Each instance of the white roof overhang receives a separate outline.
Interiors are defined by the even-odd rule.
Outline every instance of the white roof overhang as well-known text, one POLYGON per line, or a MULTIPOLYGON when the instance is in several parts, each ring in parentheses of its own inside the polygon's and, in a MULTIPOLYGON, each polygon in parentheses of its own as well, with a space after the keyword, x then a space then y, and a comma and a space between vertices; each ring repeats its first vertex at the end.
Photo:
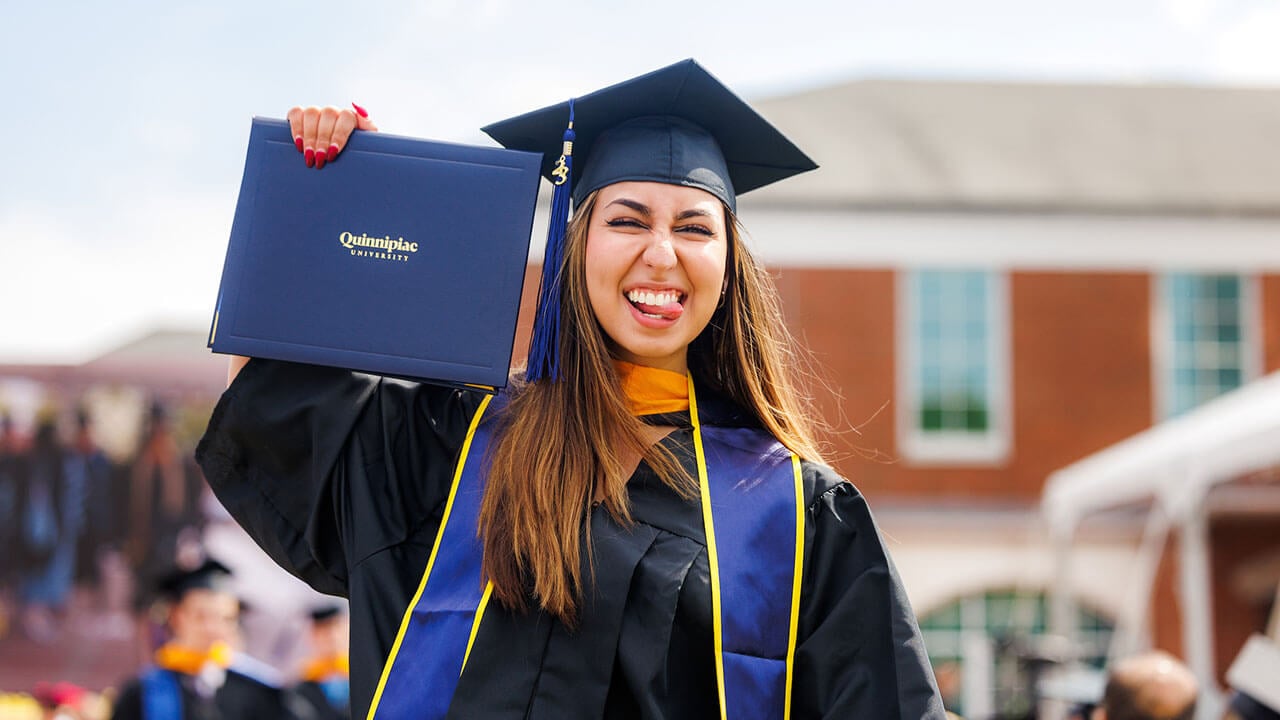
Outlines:
POLYGON ((1082 518, 1096 512, 1133 503, 1154 501, 1175 517, 1183 515, 1214 486, 1256 471, 1280 465, 1280 372, 1275 372, 1214 400, 1182 416, 1164 422, 1050 474, 1042 499, 1042 511, 1054 530, 1070 532, 1082 518))

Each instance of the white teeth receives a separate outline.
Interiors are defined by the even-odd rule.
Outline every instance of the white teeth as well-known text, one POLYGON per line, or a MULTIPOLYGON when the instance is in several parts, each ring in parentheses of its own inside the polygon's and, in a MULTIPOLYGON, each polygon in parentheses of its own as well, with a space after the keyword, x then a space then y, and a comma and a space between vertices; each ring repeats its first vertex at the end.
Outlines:
POLYGON ((678 301, 679 295, 676 291, 668 291, 656 292, 640 290, 631 290, 626 293, 627 298, 632 302, 652 306, 664 306, 678 301))

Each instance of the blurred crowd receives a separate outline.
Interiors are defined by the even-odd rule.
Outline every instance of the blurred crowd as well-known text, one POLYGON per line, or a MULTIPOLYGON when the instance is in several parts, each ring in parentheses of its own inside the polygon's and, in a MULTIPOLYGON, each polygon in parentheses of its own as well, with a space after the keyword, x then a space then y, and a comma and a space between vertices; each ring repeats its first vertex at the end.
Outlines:
POLYGON ((310 720, 346 718, 347 626, 342 605, 289 606, 294 615, 309 615, 308 630, 273 635, 269 662, 249 654, 252 622, 271 623, 278 608, 252 608, 229 581, 231 568, 209 558, 209 534, 231 525, 218 508, 192 459, 192 440, 176 436, 172 415, 161 402, 147 404, 134 451, 127 457, 105 452, 95 440, 94 416, 83 407, 60 413, 46 408, 21 430, 8 414, 0 412, 0 720, 104 720, 151 716, 161 692, 147 690, 155 678, 168 681, 181 717, 310 720), (83 682, 85 646, 109 649, 98 681, 83 682), (83 685, 65 681, 78 671, 83 685), (37 674, 42 681, 14 680, 37 674))
MULTIPOLYGON (((210 494, 191 458, 190 440, 178 440, 167 408, 155 401, 148 406, 134 453, 126 460, 114 459, 95 443, 93 418, 82 408, 66 415, 43 413, 26 433, 18 433, 8 415, 0 416, 0 642, 20 640, 36 647, 53 645, 71 633, 90 643, 112 640, 139 651, 116 665, 114 681, 104 688, 87 688, 52 677, 27 687, 11 687, 0 674, 0 720, 127 720, 154 716, 167 703, 173 718, 335 720, 348 717, 348 627, 344 607, 330 603, 312 604, 306 636, 282 635, 297 651, 263 660, 249 652, 246 624, 248 601, 234 590, 233 569, 209 556, 210 494), (91 610, 76 628, 73 597, 91 610)), ((1157 652, 1126 658, 1108 668, 1105 686, 1075 705, 1071 720, 1191 720, 1203 705, 1203 693, 1192 674, 1175 657, 1157 652)), ((1280 644, 1273 637, 1255 636, 1226 676, 1231 690, 1222 717, 1232 720, 1280 720, 1280 644)))
POLYGON ((0 547, 8 548, 0 574, 0 637, 15 631, 38 643, 54 643, 63 629, 68 603, 76 586, 90 589, 96 603, 114 613, 100 631, 128 632, 123 612, 140 610, 147 600, 146 588, 166 569, 175 565, 182 553, 198 550, 203 514, 200 507, 203 483, 195 466, 176 441, 164 405, 152 403, 134 456, 125 463, 113 462, 95 442, 91 417, 79 408, 70 423, 52 412, 43 413, 28 436, 19 436, 9 415, 0 415, 0 547))

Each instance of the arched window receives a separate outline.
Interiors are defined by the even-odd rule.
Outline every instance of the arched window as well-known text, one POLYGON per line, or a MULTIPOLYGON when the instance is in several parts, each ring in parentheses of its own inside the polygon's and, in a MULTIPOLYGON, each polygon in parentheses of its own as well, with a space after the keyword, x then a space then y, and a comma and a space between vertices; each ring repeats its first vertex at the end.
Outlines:
MULTIPOLYGON (((1033 707, 1031 656, 1041 650, 1047 622, 1047 601, 1044 592, 1006 589, 977 593, 959 598, 921 616, 918 621, 948 709, 973 718, 1028 716, 1033 707)), ((1114 622, 1095 611, 1079 606, 1076 624, 1079 659, 1101 669, 1114 627, 1114 622)))

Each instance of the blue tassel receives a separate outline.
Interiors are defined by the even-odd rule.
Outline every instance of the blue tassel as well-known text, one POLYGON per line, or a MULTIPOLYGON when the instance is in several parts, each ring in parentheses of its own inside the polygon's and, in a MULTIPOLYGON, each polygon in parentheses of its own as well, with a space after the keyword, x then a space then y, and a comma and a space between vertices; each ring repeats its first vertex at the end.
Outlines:
POLYGON ((574 114, 573 101, 569 101, 569 124, 563 136, 563 152, 551 174, 555 177, 551 211, 538 300, 526 369, 525 380, 531 382, 548 378, 555 382, 563 379, 560 368, 559 341, 561 313, 561 279, 565 237, 569 215, 572 181, 572 145, 575 138, 573 127, 574 114))

